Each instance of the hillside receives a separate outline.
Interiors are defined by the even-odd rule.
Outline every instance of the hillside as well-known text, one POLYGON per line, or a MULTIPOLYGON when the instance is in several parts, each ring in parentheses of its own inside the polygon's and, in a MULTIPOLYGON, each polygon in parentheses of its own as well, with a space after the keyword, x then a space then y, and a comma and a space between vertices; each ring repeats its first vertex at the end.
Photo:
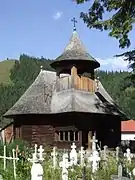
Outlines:
POLYGON ((3 61, 0 61, 0 83, 9 84, 11 82, 10 77, 10 71, 13 66, 15 62, 15 60, 7 60, 3 61))

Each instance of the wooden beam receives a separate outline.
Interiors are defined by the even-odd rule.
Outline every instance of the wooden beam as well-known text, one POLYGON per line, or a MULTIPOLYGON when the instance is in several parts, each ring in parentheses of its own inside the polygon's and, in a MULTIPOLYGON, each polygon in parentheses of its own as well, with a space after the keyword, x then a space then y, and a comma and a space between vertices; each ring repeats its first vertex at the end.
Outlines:
POLYGON ((89 131, 88 136, 88 150, 91 150, 92 148, 92 144, 91 140, 92 138, 92 131, 89 131))

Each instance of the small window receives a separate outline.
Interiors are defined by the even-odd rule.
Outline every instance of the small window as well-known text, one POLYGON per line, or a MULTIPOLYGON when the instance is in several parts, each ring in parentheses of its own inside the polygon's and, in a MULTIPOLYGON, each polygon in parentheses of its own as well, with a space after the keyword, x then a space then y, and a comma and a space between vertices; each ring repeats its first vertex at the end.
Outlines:
POLYGON ((79 141, 79 132, 77 131, 56 131, 55 134, 55 141, 79 141))

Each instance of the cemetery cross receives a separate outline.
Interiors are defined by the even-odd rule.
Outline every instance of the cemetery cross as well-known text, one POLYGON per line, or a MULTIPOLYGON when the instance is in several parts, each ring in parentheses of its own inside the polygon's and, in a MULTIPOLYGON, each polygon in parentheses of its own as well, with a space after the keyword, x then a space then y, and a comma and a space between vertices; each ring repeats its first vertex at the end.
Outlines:
POLYGON ((39 156, 39 160, 43 161, 44 160, 43 155, 44 150, 42 145, 40 145, 40 147, 38 149, 39 156))
POLYGON ((55 169, 57 165, 57 156, 56 147, 53 147, 53 153, 52 151, 51 155, 53 158, 53 168, 55 169))
POLYGON ((66 153, 63 154, 63 159, 59 164, 59 165, 62 169, 62 180, 68 180, 68 169, 71 165, 69 161, 68 160, 68 154, 66 153))
POLYGON ((98 150, 97 152, 96 150, 94 151, 93 152, 90 158, 89 159, 91 163, 92 161, 92 172, 94 173, 98 170, 99 164, 99 162, 101 159, 99 156, 98 150))
POLYGON ((123 168, 121 164, 119 164, 118 167, 118 175, 111 175, 111 180, 132 180, 127 177, 124 177, 123 174, 123 168))
POLYGON ((71 147, 72 151, 71 149, 70 155, 70 159, 71 167, 73 165, 77 165, 77 157, 76 146, 74 142, 71 147))
POLYGON ((98 141, 95 136, 96 135, 94 135, 91 141, 92 143, 92 151, 95 151, 96 149, 96 144, 98 141))
POLYGON ((84 158, 85 152, 84 147, 81 147, 81 150, 79 151, 80 157, 80 165, 83 166, 84 166, 84 158))

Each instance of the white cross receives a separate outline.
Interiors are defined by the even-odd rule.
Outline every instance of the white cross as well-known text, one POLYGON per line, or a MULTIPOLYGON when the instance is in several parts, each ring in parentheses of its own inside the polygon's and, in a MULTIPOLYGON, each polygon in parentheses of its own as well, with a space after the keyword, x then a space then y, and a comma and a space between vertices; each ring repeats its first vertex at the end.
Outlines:
POLYGON ((72 149, 70 153, 70 159, 71 165, 77 165, 77 157, 76 146, 74 142, 71 147, 72 149))
POLYGON ((66 153, 63 154, 63 159, 59 164, 59 165, 62 169, 62 180, 68 180, 68 169, 71 165, 69 161, 68 163, 68 154, 66 153))
POLYGON ((116 147, 116 160, 119 161, 119 156, 120 148, 118 147, 116 147))
POLYGON ((4 158, 3 156, 4 160, 4 171, 6 168, 6 158, 5 160, 6 156, 6 146, 4 146, 4 158))
POLYGON ((33 153, 32 158, 30 161, 33 163, 38 162, 38 158, 36 153, 33 153))
POLYGON ((15 180, 16 178, 16 162, 15 153, 15 149, 12 150, 13 156, 13 165, 14 175, 15 180))
POLYGON ((6 157, 6 146, 4 146, 4 156, 0 156, 0 159, 3 159, 4 161, 4 171, 6 168, 6 160, 13 160, 13 164, 14 176, 15 180, 16 178, 16 161, 20 159, 18 158, 16 158, 15 155, 15 151, 13 148, 12 153, 13 156, 11 157, 6 157))
POLYGON ((76 149, 76 147, 75 143, 72 143, 71 147, 72 149, 76 149))
POLYGON ((39 148, 37 148, 37 144, 35 144, 34 151, 34 153, 32 155, 32 159, 28 158, 28 161, 32 162, 31 175, 31 180, 42 180, 43 178, 43 168, 41 164, 40 163, 41 160, 44 160, 43 155, 44 150, 42 145, 41 144, 39 148), (39 154, 39 158, 38 156, 39 154))
POLYGON ((96 149, 96 144, 98 141, 95 136, 95 134, 92 139, 93 140, 89 140, 92 142, 92 151, 95 151, 96 149))
POLYGON ((20 146, 16 145, 16 159, 18 157, 19 147, 20 146))
POLYGON ((40 160, 43 161, 44 160, 43 155, 44 150, 42 145, 40 145, 39 149, 36 143, 35 145, 34 148, 34 153, 32 155, 32 159, 30 158, 28 158, 28 161, 32 162, 33 164, 39 162, 40 160))
POLYGON ((89 159, 92 163, 92 172, 95 173, 98 169, 99 165, 99 161, 102 159, 99 157, 99 155, 98 151, 95 150, 95 152, 94 150, 90 158, 89 159))
POLYGON ((118 174, 116 175, 111 175, 111 179, 112 179, 115 180, 113 179, 118 180, 131 180, 131 179, 122 175, 123 173, 123 168, 121 164, 119 164, 118 167, 118 174))
POLYGON ((125 152, 124 155, 127 159, 128 162, 131 163, 133 156, 133 155, 128 147, 126 150, 126 154, 125 152))
POLYGON ((53 158, 53 164, 54 170, 56 168, 57 164, 57 156, 56 147, 53 147, 53 153, 52 151, 51 155, 53 158))
POLYGON ((42 145, 40 145, 40 147, 38 149, 39 156, 39 160, 43 161, 44 160, 43 155, 44 150, 42 145))
POLYGON ((81 166, 84 166, 84 158, 85 152, 84 147, 81 147, 81 150, 79 151, 80 157, 80 162, 81 166))

